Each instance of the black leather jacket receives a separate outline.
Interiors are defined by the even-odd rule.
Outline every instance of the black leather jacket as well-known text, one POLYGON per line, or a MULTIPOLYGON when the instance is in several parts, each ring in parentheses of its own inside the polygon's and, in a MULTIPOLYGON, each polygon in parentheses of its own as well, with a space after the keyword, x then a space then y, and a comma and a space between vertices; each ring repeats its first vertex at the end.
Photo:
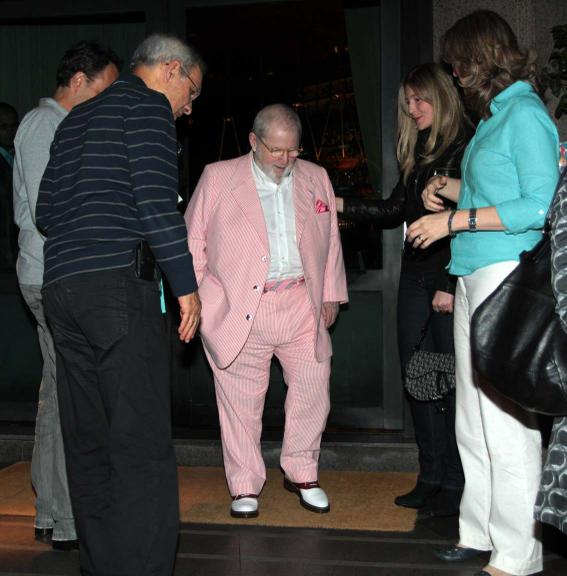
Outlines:
MULTIPOLYGON (((438 159, 425 166, 418 165, 418 161, 429 131, 419 132, 416 148, 416 164, 405 185, 402 176, 388 199, 373 200, 365 199, 344 198, 344 206, 343 217, 373 222, 381 228, 394 228, 405 222, 409 225, 430 212, 423 205, 421 194, 429 179, 437 173, 460 178, 460 165, 465 148, 471 136, 470 132, 456 139, 438 159)), ((455 278, 447 274, 445 269, 450 259, 450 239, 447 237, 434 243, 426 249, 415 249, 409 244, 404 245, 403 266, 418 266, 428 270, 438 270, 434 288, 454 294, 455 286, 455 278)), ((447 209, 455 206, 446 200, 447 209)))

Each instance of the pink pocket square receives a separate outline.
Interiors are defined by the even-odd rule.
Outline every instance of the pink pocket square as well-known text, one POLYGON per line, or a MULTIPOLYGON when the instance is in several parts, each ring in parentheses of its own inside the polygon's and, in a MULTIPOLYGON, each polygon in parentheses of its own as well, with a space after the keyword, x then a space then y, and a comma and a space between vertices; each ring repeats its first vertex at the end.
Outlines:
POLYGON ((322 213, 329 212, 329 206, 319 199, 318 199, 315 204, 315 212, 318 214, 322 213))

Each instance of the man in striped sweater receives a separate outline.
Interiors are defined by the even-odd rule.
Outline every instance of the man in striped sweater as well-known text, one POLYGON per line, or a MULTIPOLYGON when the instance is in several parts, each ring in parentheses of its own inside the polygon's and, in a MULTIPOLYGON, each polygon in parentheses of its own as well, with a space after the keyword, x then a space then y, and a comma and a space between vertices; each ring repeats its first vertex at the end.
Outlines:
POLYGON ((161 270, 180 304, 179 338, 187 342, 194 336, 200 318, 200 303, 183 218, 177 210, 178 176, 174 119, 192 111, 192 101, 200 94, 204 65, 195 51, 173 36, 153 35, 144 40, 134 53, 131 63, 132 74, 123 75, 96 98, 75 107, 59 126, 52 145, 50 159, 40 186, 35 222, 46 235, 43 291, 46 314, 54 337, 57 359, 59 400, 70 492, 80 543, 82 574, 101 576, 170 575, 173 569, 178 529, 178 501, 175 457, 171 441, 167 337, 160 307, 159 280, 161 270))

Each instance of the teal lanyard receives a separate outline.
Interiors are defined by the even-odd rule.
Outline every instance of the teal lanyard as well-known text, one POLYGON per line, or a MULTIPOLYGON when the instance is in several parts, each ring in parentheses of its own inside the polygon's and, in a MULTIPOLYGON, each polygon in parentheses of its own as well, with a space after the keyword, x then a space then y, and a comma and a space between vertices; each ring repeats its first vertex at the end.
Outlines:
POLYGON ((163 284, 163 282, 160 278, 160 284, 159 282, 160 288, 160 303, 162 315, 166 313, 166 309, 164 293, 163 284))

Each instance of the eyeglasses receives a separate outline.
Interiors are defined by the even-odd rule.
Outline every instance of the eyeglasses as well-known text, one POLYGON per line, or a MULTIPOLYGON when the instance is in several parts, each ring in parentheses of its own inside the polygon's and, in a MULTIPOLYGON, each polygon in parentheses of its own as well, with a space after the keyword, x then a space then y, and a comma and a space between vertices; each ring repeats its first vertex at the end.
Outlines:
POLYGON ((198 98, 201 92, 201 88, 197 86, 197 85, 183 65, 180 64, 180 68, 183 73, 189 80, 193 86, 193 89, 190 90, 190 100, 193 101, 198 98))
POLYGON ((256 134, 256 136, 268 151, 272 157, 278 159, 283 157, 286 152, 289 158, 296 158, 303 152, 303 148, 301 146, 297 148, 288 149, 270 148, 259 135, 256 134))

